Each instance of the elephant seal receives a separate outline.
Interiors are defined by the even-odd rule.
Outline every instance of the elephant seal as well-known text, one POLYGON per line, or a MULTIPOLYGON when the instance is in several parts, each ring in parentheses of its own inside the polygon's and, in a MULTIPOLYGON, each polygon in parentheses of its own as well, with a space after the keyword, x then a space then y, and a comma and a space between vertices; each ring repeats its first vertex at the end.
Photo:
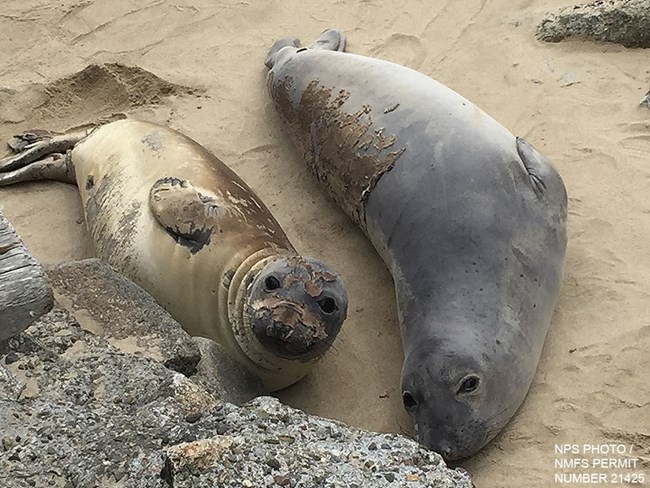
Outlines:
POLYGON ((346 316, 347 295, 339 275, 317 260, 299 256, 276 220, 249 187, 222 162, 195 141, 169 128, 137 120, 120 120, 89 131, 44 138, 42 134, 28 133, 14 138, 9 144, 18 154, 0 161, 0 185, 37 179, 55 179, 78 184, 86 221, 99 257, 148 291, 190 334, 213 339, 261 379, 271 391, 286 387, 306 375, 335 339, 346 316))
POLYGON ((309 48, 301 48, 296 38, 278 41, 267 55, 269 93, 283 122, 313 172, 333 198, 367 234, 394 277, 404 353, 402 387, 404 407, 413 415, 418 440, 450 461, 470 456, 492 439, 512 417, 526 395, 534 375, 561 284, 565 259, 567 198, 563 182, 551 163, 522 138, 518 138, 462 96, 427 76, 397 64, 342 52, 346 40, 331 29, 309 48))

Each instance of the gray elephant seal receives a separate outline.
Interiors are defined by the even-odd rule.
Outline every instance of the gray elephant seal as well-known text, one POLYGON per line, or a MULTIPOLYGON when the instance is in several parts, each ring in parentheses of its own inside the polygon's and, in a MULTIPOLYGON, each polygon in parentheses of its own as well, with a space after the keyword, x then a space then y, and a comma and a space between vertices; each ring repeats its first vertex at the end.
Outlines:
POLYGON ((425 75, 396 64, 341 52, 346 42, 336 31, 326 31, 311 49, 301 48, 295 38, 276 42, 267 58, 269 91, 277 111, 314 174, 349 216, 365 231, 394 276, 405 358, 402 376, 403 405, 414 417, 418 440, 452 461, 475 453, 502 429, 522 402, 532 381, 560 288, 565 258, 567 197, 562 180, 549 162, 523 139, 518 138, 463 97, 425 75))
POLYGON ((102 126, 89 133, 83 132, 43 139, 39 134, 24 134, 13 139, 9 144, 18 154, 0 161, 0 185, 37 179, 56 179, 77 184, 82 198, 86 222, 99 256, 151 294, 192 335, 208 337, 216 341, 274 390, 286 387, 306 375, 335 339, 346 316, 347 295, 339 276, 317 260, 299 256, 270 212, 243 181, 217 158, 193 140, 169 128, 134 120, 123 120, 102 126))

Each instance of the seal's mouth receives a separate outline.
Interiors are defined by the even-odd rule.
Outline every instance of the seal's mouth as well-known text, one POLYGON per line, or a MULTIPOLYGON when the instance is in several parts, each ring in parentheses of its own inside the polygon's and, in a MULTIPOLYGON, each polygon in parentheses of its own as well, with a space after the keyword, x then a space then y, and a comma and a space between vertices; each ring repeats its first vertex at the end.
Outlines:
POLYGON ((252 305, 251 324, 254 335, 263 346, 275 354, 288 359, 310 360, 323 354, 329 346, 325 325, 312 313, 299 304, 276 297, 268 297, 252 305))

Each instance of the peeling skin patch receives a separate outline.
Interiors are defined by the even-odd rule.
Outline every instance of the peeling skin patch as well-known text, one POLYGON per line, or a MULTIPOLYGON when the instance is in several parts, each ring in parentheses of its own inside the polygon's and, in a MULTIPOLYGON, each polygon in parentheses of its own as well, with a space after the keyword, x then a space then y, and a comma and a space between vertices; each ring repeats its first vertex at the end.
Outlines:
POLYGON ((311 263, 300 256, 289 256, 286 260, 287 265, 297 270, 303 270, 307 275, 292 273, 286 275, 281 286, 288 288, 293 284, 297 282, 303 282, 303 290, 309 295, 314 298, 319 297, 323 290, 323 282, 331 283, 337 280, 337 276, 331 273, 314 267, 311 263))
POLYGON ((277 354, 286 357, 307 361, 322 355, 329 346, 327 329, 326 325, 319 316, 304 307, 302 303, 290 302, 283 298, 273 297, 266 297, 253 303, 251 312, 253 317, 254 331, 260 342, 270 348, 277 354))
POLYGON ((220 212, 219 219, 219 228, 215 232, 226 231, 233 235, 249 235, 261 237, 270 245, 276 245, 283 249, 293 249, 281 227, 272 217, 268 210, 248 186, 230 169, 211 153, 201 146, 197 145, 192 147, 196 152, 196 157, 213 163, 218 176, 222 183, 219 187, 224 189, 217 194, 202 190, 219 205, 220 212), (257 227, 256 224, 262 224, 262 228, 257 227))
POLYGON ((394 111, 398 108, 400 104, 399 103, 395 103, 395 104, 391 106, 384 109, 383 113, 386 114, 387 114, 394 111))
POLYGON ((158 130, 154 130, 145 136, 141 141, 144 144, 149 147, 152 151, 157 152, 162 149, 162 140, 160 132, 158 130))
POLYGON ((323 182, 334 199, 362 229, 366 230, 364 205, 369 195, 383 174, 391 170, 405 148, 395 147, 397 140, 394 134, 385 135, 383 128, 373 128, 372 107, 365 105, 354 112, 345 111, 345 105, 350 96, 349 92, 321 86, 318 81, 311 81, 302 94, 299 103, 294 106, 289 95, 295 82, 290 75, 276 81, 271 73, 269 80, 271 94, 280 115, 289 128, 294 139, 305 155, 309 165, 319 181, 323 182))

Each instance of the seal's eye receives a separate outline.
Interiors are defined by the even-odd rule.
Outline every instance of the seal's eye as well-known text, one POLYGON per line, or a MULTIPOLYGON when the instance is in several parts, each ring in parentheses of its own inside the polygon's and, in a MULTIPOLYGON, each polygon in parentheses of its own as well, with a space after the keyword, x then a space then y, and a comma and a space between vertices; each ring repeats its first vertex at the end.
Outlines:
POLYGON ((267 292, 270 292, 277 289, 281 286, 280 282, 276 277, 272 276, 268 276, 265 280, 264 283, 264 287, 267 292))
POLYGON ((475 375, 469 375, 464 378, 458 391, 458 394, 472 393, 478 388, 480 381, 479 377, 475 375))
POLYGON ((417 402, 413 396, 409 391, 404 391, 403 394, 403 403, 406 410, 412 410, 417 404, 417 402))
POLYGON ((322 311, 326 314, 331 314, 338 310, 338 307, 334 299, 329 297, 325 297, 318 301, 319 306, 322 311))

